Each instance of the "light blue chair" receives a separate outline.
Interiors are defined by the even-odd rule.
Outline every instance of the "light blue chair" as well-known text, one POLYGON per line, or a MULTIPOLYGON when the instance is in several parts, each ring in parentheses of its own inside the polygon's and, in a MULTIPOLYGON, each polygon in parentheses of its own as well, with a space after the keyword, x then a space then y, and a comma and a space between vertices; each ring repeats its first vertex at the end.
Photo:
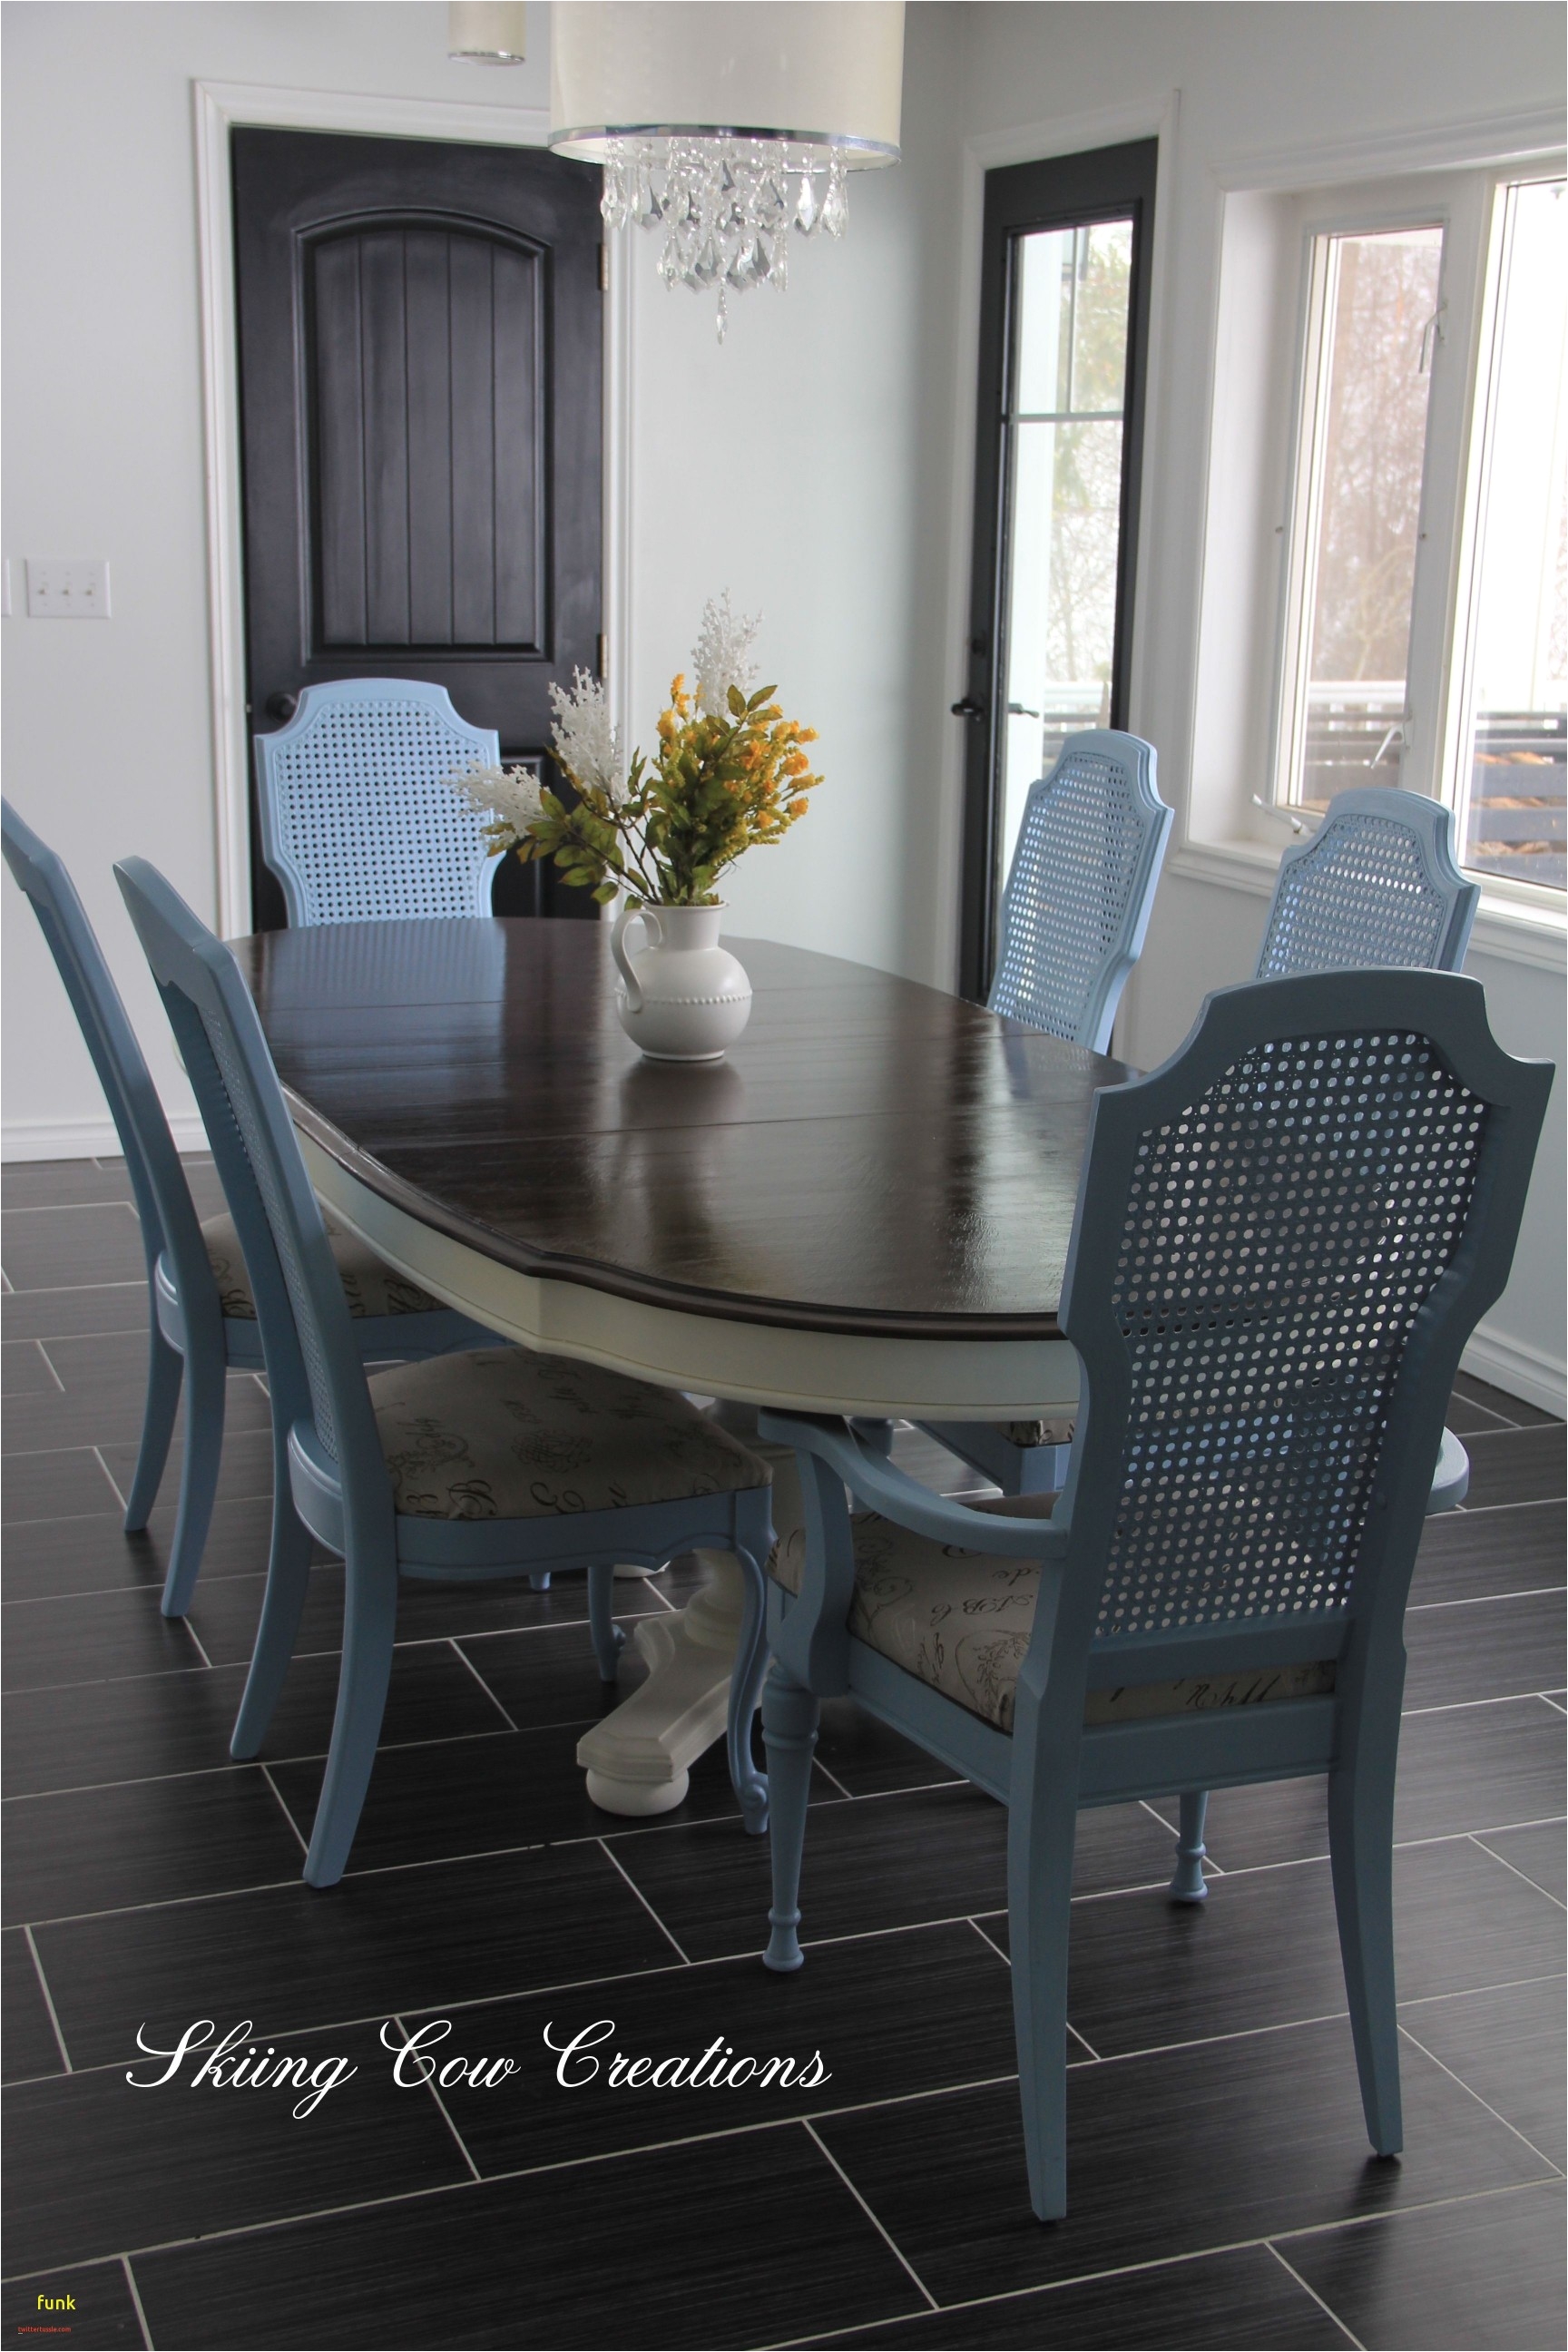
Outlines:
POLYGON ((1480 894, 1479 884, 1466 879, 1455 859, 1452 812, 1430 798, 1394 787, 1344 791, 1333 798, 1316 833, 1288 849, 1282 857, 1255 976, 1261 981, 1336 970, 1400 967, 1458 971, 1462 966, 1480 894))
POLYGON ((731 1551, 742 1568, 747 1598, 729 1706, 729 1765, 748 1829, 766 1826, 766 1783, 751 1759, 751 1728, 765 1658, 763 1563, 773 1544, 768 1466, 681 1397, 586 1365, 499 1346, 365 1377, 321 1217, 255 1009, 235 960, 145 860, 129 859, 114 869, 174 1029, 252 1270, 275 1415, 286 1433, 289 1483, 249 1673, 231 1746, 237 1759, 258 1753, 286 1674, 308 1588, 311 1537, 346 1561, 345 1624, 337 1712, 304 1877, 317 1887, 334 1885, 345 1868, 374 1759, 392 1661, 399 1577, 471 1581, 586 1567, 591 1628, 602 1676, 613 1680, 621 1635, 610 1611, 615 1562, 658 1565, 698 1547, 731 1551))
MULTIPOLYGON (((196 1582, 214 1504, 223 1443, 227 1369, 262 1370, 264 1359, 256 1307, 234 1221, 224 1215, 199 1222, 180 1160, 142 1050, 70 877, 60 859, 5 803, 0 805, 0 835, 7 864, 33 907, 83 1034, 119 1136, 140 1223, 149 1287, 150 1354, 142 1434, 123 1520, 127 1533, 145 1528, 162 1481, 183 1384, 186 1394, 186 1424, 179 1507, 162 1601, 164 1615, 184 1616, 196 1582)), ((334 1233, 330 1242, 360 1353, 369 1360, 426 1356, 479 1343, 489 1335, 390 1269, 350 1235, 334 1233)), ((284 1465, 275 1432, 275 1473, 284 1465)))
POLYGON ((1462 1498, 1468 1465, 1442 1420, 1464 1343, 1508 1276, 1552 1072, 1497 1047, 1479 983, 1434 972, 1361 971, 1231 989, 1210 997, 1186 1045, 1155 1074, 1097 1096, 1060 1313, 1083 1371, 1083 1415, 1065 1492, 969 1508, 924 1489, 835 1420, 764 1413, 762 1434, 796 1445, 807 1513, 805 1564, 779 1560, 769 1599, 773 1664, 763 1696, 774 1867, 768 1966, 798 1968, 799 1877, 819 1700, 844 1693, 1009 1806, 1009 1942, 1030 2193, 1041 2219, 1066 2211, 1066 2042, 1070 1880, 1079 1807, 1161 1797, 1181 1801, 1175 1896, 1202 1900, 1204 1789, 1326 1774, 1332 1880, 1366 2127, 1379 2155, 1402 2146, 1392 1914, 1393 1800, 1405 1664, 1401 1623, 1426 1510, 1462 1498), (845 1488, 873 1516, 850 1517, 845 1488))
MULTIPOLYGON (((1124 731, 1086 730, 1068 739, 1051 772, 1030 788, 1002 905, 1002 939, 988 1009, 1096 1053, 1108 1052, 1116 1013, 1128 978, 1142 952, 1173 813, 1157 795, 1155 748, 1124 731)), ((1073 1424, 1071 1416, 993 1425, 980 1423, 926 1423, 929 1433, 1008 1494, 1049 1490, 1062 1484, 1073 1424)))
POLYGON ((1068 737, 1051 772, 1030 787, 1002 904, 1000 945, 988 1009, 1100 1055, 1109 1050, 1115 1016, 1128 977, 1142 951, 1173 812, 1156 793, 1156 752, 1151 744, 1119 730, 1092 730, 1068 737))
POLYGON ((468 725, 455 710, 445 688, 418 681, 360 678, 305 688, 286 727, 255 740, 263 859, 281 885, 290 928, 351 921, 489 915, 497 865, 484 839, 481 815, 442 781, 480 761, 494 765, 500 759, 498 734, 468 725))

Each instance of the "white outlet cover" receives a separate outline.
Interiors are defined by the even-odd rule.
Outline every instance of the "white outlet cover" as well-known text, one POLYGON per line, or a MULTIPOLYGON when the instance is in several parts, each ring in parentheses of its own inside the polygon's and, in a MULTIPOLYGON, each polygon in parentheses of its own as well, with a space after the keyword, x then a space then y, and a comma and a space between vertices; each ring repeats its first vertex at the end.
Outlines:
POLYGON ((109 567, 108 559, 26 559, 27 610, 29 617, 107 621, 110 616, 109 567))

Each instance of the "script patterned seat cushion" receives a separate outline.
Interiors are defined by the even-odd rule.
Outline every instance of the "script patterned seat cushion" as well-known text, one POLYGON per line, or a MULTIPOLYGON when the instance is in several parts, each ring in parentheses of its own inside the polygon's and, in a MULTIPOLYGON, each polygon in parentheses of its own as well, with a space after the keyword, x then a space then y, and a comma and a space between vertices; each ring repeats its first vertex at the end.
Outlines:
POLYGON ((658 1389, 594 1366, 511 1347, 458 1353, 380 1372, 370 1381, 372 1401, 398 1513, 412 1517, 447 1519, 530 1518, 670 1502, 771 1484, 771 1468, 676 1392, 658 1389))
MULTIPOLYGON (((384 1264, 367 1246, 338 1227, 330 1216, 323 1219, 351 1316, 355 1318, 442 1312, 442 1303, 384 1264)), ((201 1228, 226 1317, 239 1320, 257 1320, 254 1296, 233 1219, 225 1214, 205 1220, 201 1228)))
MULTIPOLYGON (((1032 1633, 1040 1573, 1033 1562, 941 1545, 871 1512, 852 1517, 857 1580, 848 1628, 853 1635, 972 1713, 1010 1734, 1019 1671, 1032 1633)), ((1089 1691, 1084 1720, 1089 1726, 1321 1695, 1333 1689, 1335 1668, 1331 1661, 1286 1668, 1275 1667, 1089 1691)), ((804 1538, 779 1546, 769 1570, 776 1581, 798 1595, 805 1554, 804 1538)), ((1009 1517, 1048 1516, 1055 1496, 996 1499, 975 1507, 1009 1517)))

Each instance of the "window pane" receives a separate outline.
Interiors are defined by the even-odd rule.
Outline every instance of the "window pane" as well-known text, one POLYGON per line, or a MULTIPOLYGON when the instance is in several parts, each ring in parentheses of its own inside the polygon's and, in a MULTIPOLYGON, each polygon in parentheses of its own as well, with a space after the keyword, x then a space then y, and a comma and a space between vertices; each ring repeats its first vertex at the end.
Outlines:
POLYGON ((1015 362, 1006 536, 1006 703, 999 856, 1003 876, 1008 868, 1028 786, 1051 767, 1068 733, 1109 722, 1121 534, 1121 465, 1132 226, 1131 218, 1075 228, 1029 233, 1016 239, 1015 362))
POLYGON ((1568 831, 1565 827, 1565 719, 1568 715, 1568 200, 1562 182, 1521 185, 1508 192, 1498 330, 1494 340, 1476 572, 1472 594, 1468 695, 1461 738, 1465 865, 1562 890, 1568 880, 1568 831))
POLYGON ((1295 556, 1300 582, 1293 607, 1306 643, 1287 650, 1287 676, 1296 680, 1295 707, 1289 714, 1287 798, 1318 809, 1351 784, 1397 783, 1429 390, 1430 331, 1437 306, 1443 231, 1433 226, 1322 238, 1319 245, 1317 364, 1302 434, 1307 473, 1298 500, 1295 556))

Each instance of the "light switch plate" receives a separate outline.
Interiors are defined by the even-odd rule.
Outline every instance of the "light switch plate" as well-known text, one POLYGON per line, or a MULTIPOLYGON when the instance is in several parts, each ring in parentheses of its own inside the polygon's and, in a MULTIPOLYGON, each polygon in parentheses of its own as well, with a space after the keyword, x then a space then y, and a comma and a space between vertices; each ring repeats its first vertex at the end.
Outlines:
POLYGON ((27 610, 29 617, 105 620, 110 617, 108 559, 26 559, 27 610))

